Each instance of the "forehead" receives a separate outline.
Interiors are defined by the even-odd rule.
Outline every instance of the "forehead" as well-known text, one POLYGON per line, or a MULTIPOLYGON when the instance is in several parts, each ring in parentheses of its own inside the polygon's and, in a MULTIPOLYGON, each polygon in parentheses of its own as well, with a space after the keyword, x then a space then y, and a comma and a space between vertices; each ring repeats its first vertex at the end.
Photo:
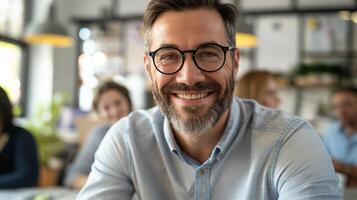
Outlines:
POLYGON ((99 103, 113 100, 114 99, 122 98, 125 96, 122 93, 117 90, 113 89, 110 89, 106 91, 101 94, 99 98, 99 103))
POLYGON ((350 92, 344 91, 336 93, 333 97, 333 101, 337 102, 340 101, 356 101, 357 103, 357 95, 354 94, 350 92))
POLYGON ((193 48, 198 46, 203 43, 211 42, 215 42, 226 46, 228 40, 223 20, 219 13, 213 9, 188 9, 190 10, 176 11, 168 11, 161 14, 155 21, 152 27, 150 41, 151 39, 151 50, 156 49, 163 45, 168 44, 176 46, 183 49, 193 48))

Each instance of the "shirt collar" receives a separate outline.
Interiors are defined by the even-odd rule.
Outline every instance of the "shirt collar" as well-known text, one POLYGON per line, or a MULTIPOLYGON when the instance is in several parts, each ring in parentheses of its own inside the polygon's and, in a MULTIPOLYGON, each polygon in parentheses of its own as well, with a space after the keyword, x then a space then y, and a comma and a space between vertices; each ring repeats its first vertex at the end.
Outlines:
POLYGON ((240 110, 238 106, 238 102, 237 102, 236 98, 233 98, 229 114, 228 122, 227 123, 223 134, 221 138, 215 147, 213 151, 211 156, 217 156, 218 159, 222 158, 222 157, 236 137, 238 133, 238 130, 240 118, 240 110))
MULTIPOLYGON (((215 146, 209 159, 216 159, 214 158, 220 159, 228 149, 230 145, 235 138, 238 133, 239 120, 240 112, 236 98, 233 98, 230 109, 229 114, 228 122, 227 123, 224 132, 221 137, 216 146, 215 146)), ((165 117, 163 126, 164 136, 167 143, 171 152, 178 156, 181 160, 185 160, 187 161, 186 157, 187 157, 181 150, 174 138, 173 134, 169 120, 165 117)))
POLYGON ((169 121, 165 115, 164 122, 164 130, 163 128, 165 139, 169 147, 170 151, 174 153, 178 151, 176 150, 180 148, 179 147, 174 138, 170 123, 169 122, 169 121))
MULTIPOLYGON (((345 137, 347 137, 347 134, 344 128, 341 123, 338 124, 339 128, 340 133, 339 131, 339 133, 343 135, 345 137)), ((353 136, 349 138, 351 142, 352 141, 353 143, 357 143, 357 133, 355 133, 352 135, 353 136)))

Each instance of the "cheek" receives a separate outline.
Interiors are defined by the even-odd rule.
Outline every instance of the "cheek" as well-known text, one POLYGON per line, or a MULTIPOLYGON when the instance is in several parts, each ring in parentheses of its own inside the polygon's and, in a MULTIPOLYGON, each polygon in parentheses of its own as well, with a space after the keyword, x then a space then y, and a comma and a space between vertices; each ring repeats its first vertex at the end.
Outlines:
POLYGON ((129 105, 124 103, 122 104, 118 107, 118 111, 119 115, 123 116, 122 117, 128 114, 129 112, 129 105))
POLYGON ((208 78, 213 81, 217 83, 221 88, 222 92, 223 92, 228 89, 231 89, 232 86, 234 89, 234 79, 232 75, 233 75, 230 67, 229 69, 225 69, 221 71, 215 72, 217 73, 207 74, 207 76, 208 78))
POLYGON ((276 106, 275 103, 276 105, 275 100, 274 98, 269 96, 265 96, 262 103, 264 106, 270 107, 274 107, 276 106))
POLYGON ((174 75, 168 75, 170 76, 162 74, 161 74, 158 72, 155 73, 153 73, 152 79, 153 83, 152 83, 155 88, 156 89, 157 89, 159 93, 161 93, 161 89, 167 84, 174 79, 173 78, 174 75))
POLYGON ((152 82, 156 82, 159 78, 160 80, 160 76, 163 74, 159 74, 161 73, 157 71, 154 66, 151 66, 150 71, 150 75, 152 82))
POLYGON ((108 112, 107 112, 103 110, 101 111, 99 111, 98 114, 101 119, 107 120, 108 118, 108 112))

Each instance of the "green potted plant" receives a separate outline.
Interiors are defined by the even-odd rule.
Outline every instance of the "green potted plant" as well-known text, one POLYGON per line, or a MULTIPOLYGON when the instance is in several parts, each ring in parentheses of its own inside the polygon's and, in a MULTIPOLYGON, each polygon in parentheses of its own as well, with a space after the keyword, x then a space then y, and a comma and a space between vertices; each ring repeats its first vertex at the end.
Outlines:
POLYGON ((24 124, 25 128, 29 130, 33 135, 35 139, 37 144, 40 162, 41 166, 41 170, 39 184, 41 186, 46 186, 56 184, 54 183, 57 179, 58 173, 54 174, 53 173, 58 170, 54 169, 55 167, 51 166, 51 159, 55 156, 62 150, 63 146, 62 142, 58 136, 57 123, 59 119, 60 115, 60 111, 64 104, 66 99, 64 94, 55 94, 52 100, 49 104, 43 104, 38 106, 33 116, 24 124), (56 179, 50 181, 47 179, 56 179))
POLYGON ((294 81, 296 85, 301 86, 331 86, 335 84, 336 84, 338 78, 344 75, 343 66, 336 65, 332 64, 314 63, 304 63, 299 65, 293 73, 294 81))

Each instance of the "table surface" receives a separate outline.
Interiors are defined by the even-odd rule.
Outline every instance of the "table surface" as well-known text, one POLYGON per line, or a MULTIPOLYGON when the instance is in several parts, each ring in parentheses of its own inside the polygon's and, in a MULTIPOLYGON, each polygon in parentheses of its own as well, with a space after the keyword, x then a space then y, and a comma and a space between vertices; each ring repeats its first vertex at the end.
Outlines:
POLYGON ((352 188, 350 187, 351 188, 346 188, 344 191, 344 198, 342 199, 347 200, 356 200, 357 198, 357 187, 352 188))
MULTIPOLYGON (((50 188, 27 188, 23 189, 7 190, 0 190, 0 199, 23 200, 30 199, 35 195, 43 194, 44 195, 50 197, 51 200, 73 200, 77 197, 78 191, 71 190, 67 188, 63 187, 52 187, 50 188)), ((357 198, 357 188, 346 188, 344 191, 344 200, 356 200, 357 198)))
POLYGON ((32 199, 36 195, 41 195, 49 197, 49 199, 54 200, 75 200, 78 193, 78 191, 71 190, 67 188, 63 187, 51 187, 49 188, 26 188, 10 190, 0 190, 0 199, 17 200, 23 200, 32 199))

